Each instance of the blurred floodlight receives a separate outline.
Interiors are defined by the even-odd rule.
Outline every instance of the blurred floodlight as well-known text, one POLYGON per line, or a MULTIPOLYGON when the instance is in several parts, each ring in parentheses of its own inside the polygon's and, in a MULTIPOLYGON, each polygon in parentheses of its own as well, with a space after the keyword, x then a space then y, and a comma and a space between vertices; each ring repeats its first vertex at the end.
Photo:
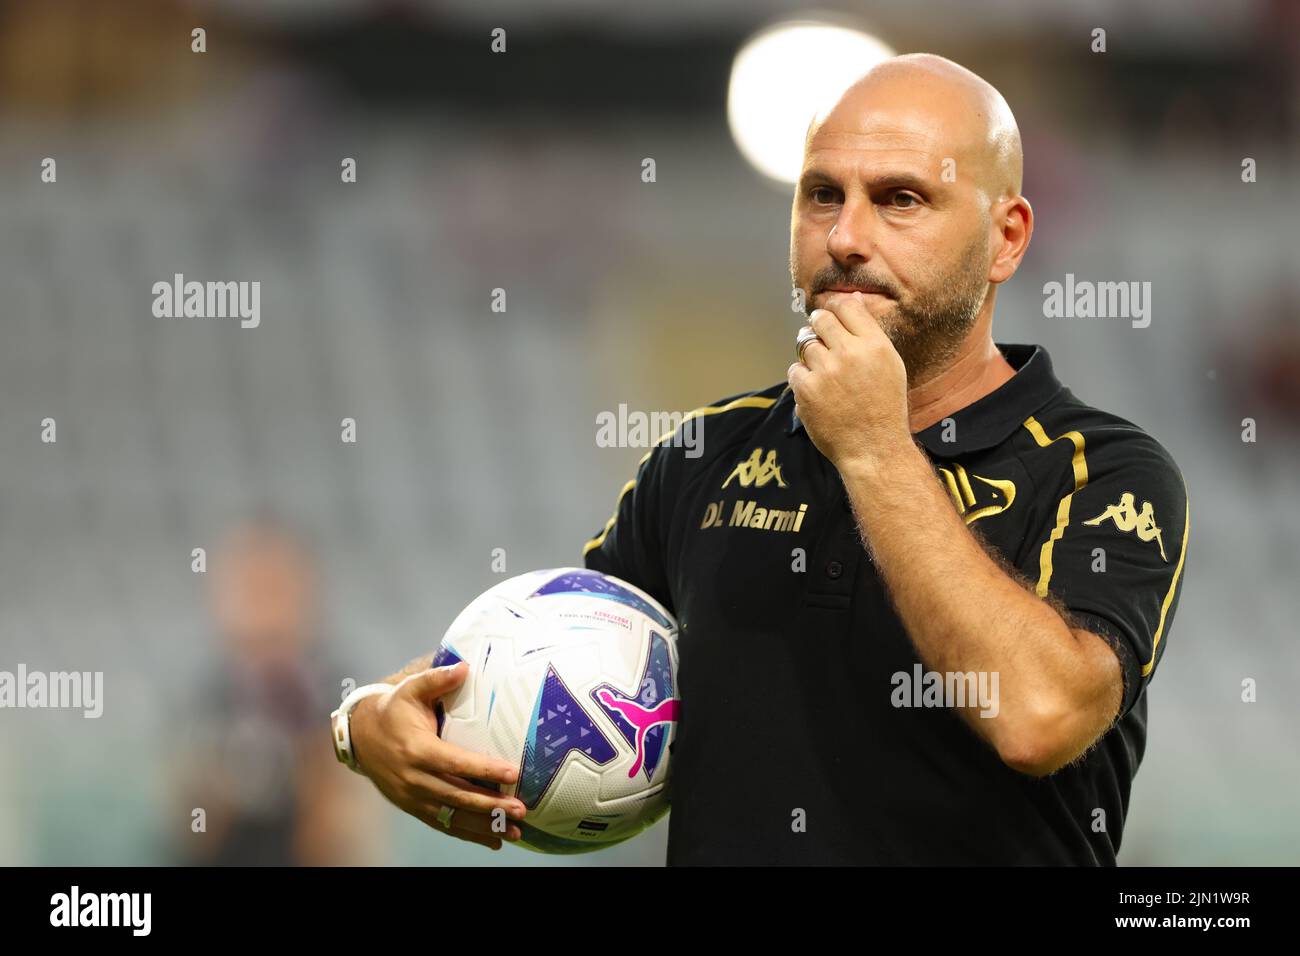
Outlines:
POLYGON ((728 117, 732 135, 745 158, 762 173, 784 183, 796 182, 802 165, 803 142, 809 121, 818 110, 828 106, 859 77, 877 63, 894 55, 894 51, 879 39, 863 31, 823 22, 802 20, 776 24, 756 34, 741 49, 733 62, 728 93, 728 117))

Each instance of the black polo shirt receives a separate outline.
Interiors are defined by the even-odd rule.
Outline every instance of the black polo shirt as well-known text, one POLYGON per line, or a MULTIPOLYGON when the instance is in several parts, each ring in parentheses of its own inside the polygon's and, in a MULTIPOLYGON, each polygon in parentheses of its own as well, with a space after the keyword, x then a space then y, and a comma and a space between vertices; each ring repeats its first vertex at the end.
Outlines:
POLYGON ((1165 651, 1182 581, 1188 530, 1187 500, 1180 472, 1168 452, 1137 426, 1082 403, 1056 379, 1047 353, 1037 346, 999 346, 1017 373, 997 390, 916 436, 969 528, 1042 596, 1051 595, 1084 627, 1111 642, 1122 665, 1125 685, 1121 718, 1082 759, 1039 779, 1013 770, 948 707, 900 706, 901 674, 919 677, 922 664, 863 548, 841 478, 803 430, 786 383, 722 400, 690 414, 703 417, 702 454, 691 458, 677 431, 658 440, 620 495, 614 517, 584 549, 585 566, 620 577, 648 591, 676 614, 680 627, 680 717, 672 752, 673 794, 668 853, 669 864, 1114 864, 1146 733, 1145 689, 1165 651))

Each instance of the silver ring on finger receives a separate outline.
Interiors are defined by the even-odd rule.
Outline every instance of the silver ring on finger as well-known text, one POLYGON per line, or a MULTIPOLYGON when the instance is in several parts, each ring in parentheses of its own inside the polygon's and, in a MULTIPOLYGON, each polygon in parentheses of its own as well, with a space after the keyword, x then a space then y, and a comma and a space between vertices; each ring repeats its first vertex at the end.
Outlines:
POLYGON ((456 808, 444 805, 438 812, 436 816, 437 822, 444 828, 449 829, 451 825, 453 816, 456 811, 456 808))
POLYGON ((801 328, 796 338, 796 351, 799 362, 804 362, 804 350, 814 341, 821 342, 825 344, 818 334, 806 325, 805 327, 801 328))

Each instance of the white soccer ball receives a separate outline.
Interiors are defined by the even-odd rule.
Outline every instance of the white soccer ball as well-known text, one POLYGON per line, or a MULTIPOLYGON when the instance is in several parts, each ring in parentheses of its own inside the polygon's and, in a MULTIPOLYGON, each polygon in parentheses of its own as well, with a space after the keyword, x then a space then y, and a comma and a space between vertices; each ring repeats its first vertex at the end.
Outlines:
POLYGON ((641 590, 617 578, 580 567, 529 572, 497 584, 470 603, 449 626, 432 663, 435 667, 467 660, 470 670, 463 685, 439 703, 437 714, 440 737, 463 748, 515 763, 520 774, 516 785, 491 787, 516 797, 528 807, 519 844, 544 853, 578 853, 602 848, 632 837, 660 819, 669 809, 670 754, 678 714, 676 622, 664 607, 641 590))

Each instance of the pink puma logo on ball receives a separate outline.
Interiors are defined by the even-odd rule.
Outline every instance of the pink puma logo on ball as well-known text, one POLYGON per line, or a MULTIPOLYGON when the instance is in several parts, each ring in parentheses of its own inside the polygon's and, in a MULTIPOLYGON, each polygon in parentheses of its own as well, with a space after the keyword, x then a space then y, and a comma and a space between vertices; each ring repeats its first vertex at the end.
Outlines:
POLYGON ((674 722, 678 719, 678 700, 674 698, 665 699, 650 710, 633 699, 619 699, 607 689, 601 689, 598 693, 599 700, 607 707, 617 711, 636 728, 635 744, 636 759, 628 774, 629 778, 635 776, 642 766, 644 758, 644 744, 647 732, 658 724, 674 722))

